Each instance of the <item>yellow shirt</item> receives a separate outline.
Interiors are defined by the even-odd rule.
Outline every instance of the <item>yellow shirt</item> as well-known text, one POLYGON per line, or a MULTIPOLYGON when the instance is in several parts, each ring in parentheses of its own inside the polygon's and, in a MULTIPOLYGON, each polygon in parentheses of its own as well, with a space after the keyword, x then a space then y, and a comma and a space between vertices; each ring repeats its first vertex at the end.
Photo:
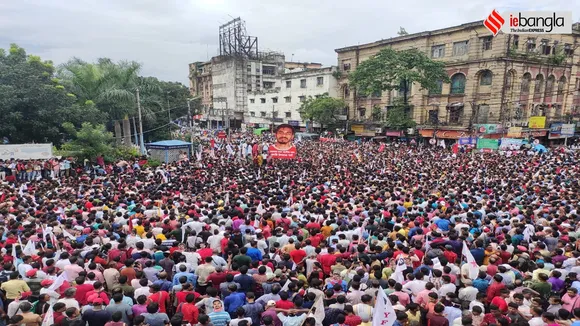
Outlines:
POLYGON ((145 231, 144 227, 141 225, 137 225, 133 227, 135 228, 133 229, 135 229, 138 236, 141 237, 145 231))
POLYGON ((329 237, 331 235, 332 227, 330 226, 325 226, 321 227, 321 232, 325 237, 329 237))
POLYGON ((20 297, 21 292, 26 292, 30 291, 30 289, 28 285, 25 281, 16 279, 17 280, 10 280, 2 284, 0 288, 6 292, 6 298, 9 299, 14 300, 20 297))
POLYGON ((166 236, 163 234, 161 233, 159 234, 154 238, 159 239, 163 240, 161 241, 167 240, 166 236))

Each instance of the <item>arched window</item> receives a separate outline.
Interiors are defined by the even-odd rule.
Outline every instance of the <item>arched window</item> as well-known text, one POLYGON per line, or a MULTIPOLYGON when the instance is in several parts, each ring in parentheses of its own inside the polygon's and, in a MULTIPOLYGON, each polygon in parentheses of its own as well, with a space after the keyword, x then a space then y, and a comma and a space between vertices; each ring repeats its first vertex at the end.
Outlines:
POLYGON ((546 96, 552 96, 555 82, 555 79, 554 75, 550 75, 547 80, 546 85, 546 96))
POLYGON ((450 94, 464 94, 465 92, 465 87, 466 79, 464 75, 462 74, 456 74, 452 76, 451 81, 451 87, 450 94))
POLYGON ((530 89, 531 78, 532 78, 530 73, 525 73, 522 78, 521 88, 521 92, 525 94, 528 94, 530 89))
POLYGON ((487 70, 484 71, 480 73, 480 85, 484 86, 491 85, 492 83, 492 75, 491 71, 487 70))
POLYGON ((562 102, 563 98, 564 91, 566 86, 567 80, 565 76, 563 76, 559 79, 558 83, 557 94, 557 102, 562 102))
POLYGON ((534 88, 534 100, 536 101, 540 101, 542 98, 541 94, 543 89, 544 79, 543 75, 540 74, 536 76, 536 78, 534 88))

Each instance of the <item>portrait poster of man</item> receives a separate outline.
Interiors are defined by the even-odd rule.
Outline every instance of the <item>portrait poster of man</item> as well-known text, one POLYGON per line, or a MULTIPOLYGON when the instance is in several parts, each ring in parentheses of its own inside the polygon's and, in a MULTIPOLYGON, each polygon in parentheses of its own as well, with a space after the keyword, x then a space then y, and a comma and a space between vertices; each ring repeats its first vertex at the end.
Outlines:
POLYGON ((293 142, 294 140, 295 132, 292 126, 288 124, 283 124, 276 127, 275 131, 275 135, 276 140, 274 144, 270 145, 268 153, 271 158, 276 159, 296 159, 297 150, 293 142))

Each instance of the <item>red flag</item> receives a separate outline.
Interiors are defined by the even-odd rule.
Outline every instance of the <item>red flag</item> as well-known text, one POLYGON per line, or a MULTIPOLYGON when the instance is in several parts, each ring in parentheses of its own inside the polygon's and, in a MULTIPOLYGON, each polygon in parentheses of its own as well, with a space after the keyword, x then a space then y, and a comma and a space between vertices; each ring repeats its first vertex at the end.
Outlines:
POLYGON ((383 152, 385 148, 385 144, 381 144, 378 150, 378 152, 383 152))
POLYGON ((457 154, 459 150, 459 146, 458 143, 456 143, 452 146, 452 150, 454 154, 457 154))
POLYGON ((214 148, 215 146, 215 141, 216 140, 212 139, 210 141, 210 148, 214 148))

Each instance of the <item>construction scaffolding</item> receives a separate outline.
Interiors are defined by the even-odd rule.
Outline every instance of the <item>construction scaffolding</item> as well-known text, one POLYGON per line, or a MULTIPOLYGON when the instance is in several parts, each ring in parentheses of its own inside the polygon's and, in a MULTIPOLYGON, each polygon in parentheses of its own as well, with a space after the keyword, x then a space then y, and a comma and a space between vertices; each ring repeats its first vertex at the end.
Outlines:
POLYGON ((246 31, 245 22, 239 17, 219 27, 219 33, 220 55, 225 56, 242 57, 248 59, 256 58, 258 54, 258 37, 248 36, 246 31))

